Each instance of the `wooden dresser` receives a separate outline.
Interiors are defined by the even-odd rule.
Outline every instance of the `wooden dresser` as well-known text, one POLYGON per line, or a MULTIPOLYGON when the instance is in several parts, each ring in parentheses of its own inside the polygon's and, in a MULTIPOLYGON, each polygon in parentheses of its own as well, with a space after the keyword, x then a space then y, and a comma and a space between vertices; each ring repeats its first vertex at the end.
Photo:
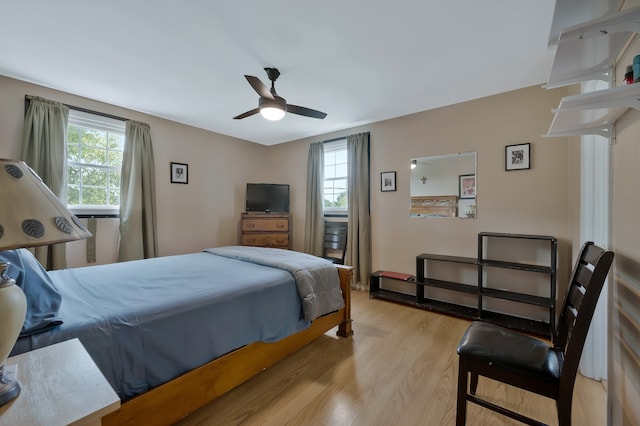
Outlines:
POLYGON ((242 213, 241 218, 241 244, 247 246, 274 247, 274 248, 291 249, 292 240, 291 227, 291 214, 283 213, 273 213, 269 214, 263 213, 242 213))

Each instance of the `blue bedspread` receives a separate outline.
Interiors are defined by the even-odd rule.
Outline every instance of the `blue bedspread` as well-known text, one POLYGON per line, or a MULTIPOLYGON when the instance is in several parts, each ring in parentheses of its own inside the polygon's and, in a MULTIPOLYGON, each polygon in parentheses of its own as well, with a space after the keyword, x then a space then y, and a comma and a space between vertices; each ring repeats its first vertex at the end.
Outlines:
POLYGON ((310 323, 303 318, 300 298, 292 274, 288 271, 202 252, 198 253, 48 272, 62 295, 60 315, 65 323, 51 330, 19 339, 12 355, 78 337, 112 386, 123 400, 161 384, 228 352, 255 341, 273 342, 308 327, 310 323))
POLYGON ((312 321, 321 316, 338 310, 345 306, 341 291, 339 275, 334 265, 325 259, 303 253, 281 249, 244 246, 228 246, 208 249, 204 251, 218 255, 272 267, 288 271, 294 276, 299 295, 302 302, 304 317, 307 321, 312 321))

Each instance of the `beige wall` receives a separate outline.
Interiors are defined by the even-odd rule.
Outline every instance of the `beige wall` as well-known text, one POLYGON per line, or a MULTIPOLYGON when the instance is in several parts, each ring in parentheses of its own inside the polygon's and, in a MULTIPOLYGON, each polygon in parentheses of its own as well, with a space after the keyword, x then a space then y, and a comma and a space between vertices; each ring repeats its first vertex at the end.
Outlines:
MULTIPOLYGON (((32 94, 78 106, 146 122, 151 125, 156 161, 158 201, 158 236, 161 255, 185 253, 216 245, 236 244, 238 235, 238 217, 243 208, 245 183, 249 181, 290 183, 293 220, 293 248, 299 250, 303 249, 307 158, 309 143, 364 131, 371 133, 372 224, 373 268, 413 272, 416 254, 427 252, 472 256, 476 254, 478 231, 491 231, 556 235, 562 242, 560 266, 569 270, 571 261, 567 253, 570 238, 567 200, 569 195, 568 146, 565 139, 540 138, 548 129, 552 116, 551 109, 557 106, 566 89, 546 90, 539 87, 528 88, 316 137, 268 147, 214 133, 88 99, 0 76, 0 156, 18 158, 22 131, 24 94, 32 94), (411 158, 477 150, 477 220, 418 218, 409 218, 409 163, 411 158), (532 170, 504 171, 504 146, 523 142, 531 142, 532 170), (171 161, 189 163, 189 185, 169 184, 169 165, 171 161), (379 186, 380 172, 397 171, 397 191, 381 193, 379 186)), ((113 261, 117 244, 112 225, 102 223, 97 231, 105 248, 99 255, 99 264, 113 261)), ((71 243, 70 266, 84 265, 84 242, 71 243)))
MULTIPOLYGON (((145 122, 150 124, 155 156, 158 220, 158 239, 160 256, 192 252, 208 247, 237 243, 239 215, 244 203, 245 185, 247 181, 261 179, 271 167, 265 159, 266 147, 257 144, 226 136, 58 91, 0 76, 0 157, 19 159, 23 125, 25 94, 36 95, 68 104, 145 122), (171 184, 169 177, 169 165, 171 161, 189 163, 189 185, 171 184)), ((115 260, 117 244, 116 220, 100 220, 96 241, 98 245, 98 263, 109 263, 115 260)), ((69 243, 69 266, 85 266, 85 241, 69 243)))
MULTIPOLYGON (((569 243, 568 214, 569 175, 568 168, 568 146, 565 138, 556 139, 540 138, 547 131, 553 116, 551 111, 567 93, 566 89, 546 91, 538 86, 520 90, 372 124, 344 131, 270 147, 269 156, 289 166, 272 171, 274 179, 292 183, 292 205, 294 213, 304 212, 307 150, 310 143, 368 130, 371 135, 371 152, 373 269, 396 270, 413 274, 415 267, 415 255, 422 253, 437 253, 468 256, 475 256, 477 252, 477 232, 489 231, 556 235, 562 242, 561 264, 566 275, 571 263, 567 255, 569 243), (450 218, 409 218, 409 194, 410 158, 468 151, 478 151, 477 182, 477 220, 450 218), (506 172, 504 164, 505 145, 531 142, 532 170, 506 172), (397 171, 397 191, 381 193, 379 181, 380 172, 397 171)), ((303 216, 298 213, 294 219, 294 249, 303 248, 303 216)))

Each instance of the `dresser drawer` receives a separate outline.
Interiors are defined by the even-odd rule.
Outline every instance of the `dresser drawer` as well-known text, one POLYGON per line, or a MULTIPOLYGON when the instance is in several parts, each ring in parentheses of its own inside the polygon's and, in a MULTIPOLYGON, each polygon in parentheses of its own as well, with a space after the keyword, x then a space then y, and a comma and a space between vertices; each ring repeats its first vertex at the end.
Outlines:
POLYGON ((271 247, 288 248, 289 246, 289 238, 288 234, 272 234, 254 233, 249 234, 243 234, 242 239, 242 245, 251 246, 271 247))
POLYGON ((271 247, 287 249, 291 249, 292 236, 291 219, 291 214, 263 214, 243 213, 240 226, 242 235, 241 240, 241 245, 252 246, 271 247))
POLYGON ((246 232, 259 231, 288 232, 289 227, 289 222, 287 218, 245 218, 242 222, 242 230, 246 232))

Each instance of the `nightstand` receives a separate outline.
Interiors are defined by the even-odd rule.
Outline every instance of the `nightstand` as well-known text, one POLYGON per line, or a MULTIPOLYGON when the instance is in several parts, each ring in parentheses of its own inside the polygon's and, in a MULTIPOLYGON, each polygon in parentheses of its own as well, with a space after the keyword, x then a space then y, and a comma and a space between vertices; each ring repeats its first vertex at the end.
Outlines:
POLYGON ((16 399, 0 408, 0 425, 100 425, 102 417, 120 407, 120 400, 81 343, 77 338, 11 357, 6 361, 6 367, 14 372, 23 390, 16 399))

